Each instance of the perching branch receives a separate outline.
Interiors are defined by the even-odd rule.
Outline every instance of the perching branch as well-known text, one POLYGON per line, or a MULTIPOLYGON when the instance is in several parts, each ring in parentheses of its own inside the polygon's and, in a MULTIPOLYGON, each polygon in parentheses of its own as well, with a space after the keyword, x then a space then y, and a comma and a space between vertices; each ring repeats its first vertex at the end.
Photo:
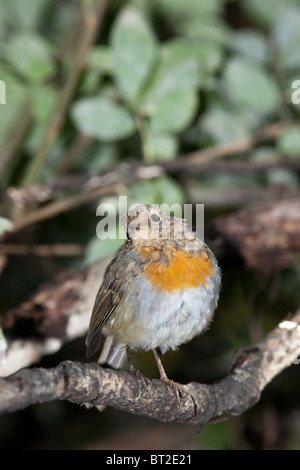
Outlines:
POLYGON ((297 357, 300 352, 300 309, 294 316, 282 322, 262 341, 251 348, 239 350, 227 376, 215 383, 207 385, 194 382, 185 385, 186 394, 179 402, 170 388, 158 380, 153 380, 145 383, 138 377, 125 372, 102 368, 94 363, 88 364, 66 361, 51 369, 38 368, 22 370, 11 376, 0 380, 0 413, 16 411, 33 404, 57 400, 65 400, 76 404, 107 405, 132 413, 151 417, 167 422, 189 422, 197 425, 222 418, 226 414, 241 415, 259 400, 261 393, 267 384, 284 369, 294 362, 298 362, 297 357))

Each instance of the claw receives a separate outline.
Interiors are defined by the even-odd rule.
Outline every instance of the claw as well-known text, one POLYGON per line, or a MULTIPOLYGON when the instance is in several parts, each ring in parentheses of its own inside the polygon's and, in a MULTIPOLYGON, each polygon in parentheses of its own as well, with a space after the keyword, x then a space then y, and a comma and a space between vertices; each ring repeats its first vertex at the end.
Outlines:
POLYGON ((151 384, 151 380, 147 377, 141 372, 138 370, 134 368, 134 370, 130 369, 131 374, 135 375, 142 382, 144 387, 147 389, 151 384))
POLYGON ((172 389, 175 394, 177 400, 180 404, 181 399, 185 398, 187 396, 187 392, 186 391, 182 385, 170 379, 165 375, 160 377, 160 380, 165 383, 172 389))

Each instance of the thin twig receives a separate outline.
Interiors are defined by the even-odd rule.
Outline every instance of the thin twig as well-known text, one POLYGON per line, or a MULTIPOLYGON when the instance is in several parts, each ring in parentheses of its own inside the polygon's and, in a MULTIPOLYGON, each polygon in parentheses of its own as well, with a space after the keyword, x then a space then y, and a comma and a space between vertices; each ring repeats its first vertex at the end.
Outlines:
POLYGON ((219 144, 211 148, 206 149, 189 153, 182 157, 177 158, 177 159, 163 164, 164 168, 169 171, 178 165, 182 165, 185 161, 186 166, 204 165, 211 161, 230 156, 248 152, 253 149, 256 145, 266 141, 275 139, 285 130, 291 127, 300 127, 300 121, 290 122, 291 123, 283 122, 274 123, 264 128, 254 136, 250 136, 231 142, 219 144))
POLYGON ((106 187, 99 188, 89 192, 81 194, 58 201, 33 211, 30 213, 17 220, 10 232, 4 232, 0 237, 0 242, 4 241, 7 237, 15 234, 37 223, 57 215, 66 211, 74 209, 93 201, 103 196, 116 193, 120 188, 120 184, 112 184, 106 187))
POLYGON ((60 256, 67 256, 76 256, 81 255, 84 251, 83 247, 77 244, 60 244, 56 243, 51 245, 35 245, 13 244, 0 244, 0 255, 26 256, 30 255, 37 256, 60 256))

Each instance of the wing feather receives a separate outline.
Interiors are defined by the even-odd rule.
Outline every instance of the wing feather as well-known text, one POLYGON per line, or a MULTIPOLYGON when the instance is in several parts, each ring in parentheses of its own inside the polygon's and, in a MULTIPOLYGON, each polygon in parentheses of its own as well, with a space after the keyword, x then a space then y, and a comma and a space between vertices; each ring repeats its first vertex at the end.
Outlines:
POLYGON ((126 281, 124 284, 124 273, 125 269, 128 270, 128 265, 133 263, 132 267, 136 266, 137 262, 135 258, 124 252, 124 246, 121 254, 121 248, 116 253, 110 264, 108 266, 105 273, 102 284, 97 294, 91 317, 88 334, 86 339, 87 353, 87 357, 91 356, 98 350, 102 329, 113 313, 120 304, 124 298, 125 293, 124 286, 126 286, 126 281))

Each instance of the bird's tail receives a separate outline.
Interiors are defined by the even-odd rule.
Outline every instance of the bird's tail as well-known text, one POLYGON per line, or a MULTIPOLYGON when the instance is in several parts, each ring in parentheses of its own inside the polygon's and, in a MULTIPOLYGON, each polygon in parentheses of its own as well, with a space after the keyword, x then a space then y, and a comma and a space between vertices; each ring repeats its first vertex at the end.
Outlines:
POLYGON ((126 347, 124 344, 117 343, 112 335, 106 336, 106 338, 99 358, 97 362, 101 365, 106 364, 115 369, 120 369, 123 365, 125 361, 127 356, 126 347))

